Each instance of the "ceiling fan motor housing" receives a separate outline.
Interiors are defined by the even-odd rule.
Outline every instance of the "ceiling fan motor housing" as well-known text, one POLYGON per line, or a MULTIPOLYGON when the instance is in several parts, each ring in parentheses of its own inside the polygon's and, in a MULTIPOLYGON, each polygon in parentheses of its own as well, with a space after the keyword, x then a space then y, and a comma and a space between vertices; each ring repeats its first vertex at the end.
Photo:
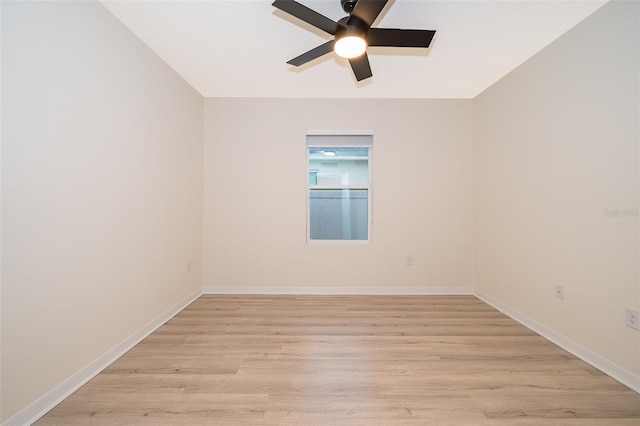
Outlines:
POLYGON ((363 21, 357 17, 352 15, 352 16, 343 18, 339 20, 336 30, 335 39, 337 40, 343 37, 348 36, 357 36, 362 38, 366 40, 366 37, 368 29, 368 25, 363 21), (347 20, 349 22, 347 25, 347 20))

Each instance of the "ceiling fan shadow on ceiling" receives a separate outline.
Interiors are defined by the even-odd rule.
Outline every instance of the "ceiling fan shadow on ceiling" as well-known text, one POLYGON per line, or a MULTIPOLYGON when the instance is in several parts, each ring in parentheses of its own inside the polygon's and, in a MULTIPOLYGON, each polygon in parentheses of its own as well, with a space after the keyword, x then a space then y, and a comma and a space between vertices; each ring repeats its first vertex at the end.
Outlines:
POLYGON ((334 39, 326 42, 288 61, 288 64, 298 67, 334 51, 339 56, 347 58, 357 82, 372 77, 372 73, 367 54, 367 47, 403 47, 428 48, 435 34, 434 30, 382 28, 370 28, 389 0, 340 0, 343 9, 348 15, 337 22, 309 8, 294 0, 276 0, 271 4, 280 10, 305 22, 335 37, 334 39))

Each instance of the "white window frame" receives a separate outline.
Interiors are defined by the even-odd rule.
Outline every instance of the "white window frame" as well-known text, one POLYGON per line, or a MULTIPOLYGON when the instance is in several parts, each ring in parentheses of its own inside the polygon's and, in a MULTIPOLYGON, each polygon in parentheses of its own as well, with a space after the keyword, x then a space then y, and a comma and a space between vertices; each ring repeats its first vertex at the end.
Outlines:
POLYGON ((307 130, 305 138, 306 184, 306 235, 307 243, 316 244, 368 244, 372 242, 373 226, 373 160, 373 141, 374 137, 373 130, 367 129, 343 129, 341 130, 307 130), (310 203, 311 198, 310 193, 311 189, 367 189, 367 208, 367 240, 339 240, 311 239, 310 232, 310 216, 311 212, 310 203), (369 148, 368 163, 368 185, 309 185, 309 174, 311 170, 309 166, 309 148, 317 148, 320 147, 369 148), (338 137, 332 144, 326 141, 310 142, 308 136, 326 136, 330 137, 343 136, 347 137, 352 136, 368 136, 370 143, 340 143, 338 137))

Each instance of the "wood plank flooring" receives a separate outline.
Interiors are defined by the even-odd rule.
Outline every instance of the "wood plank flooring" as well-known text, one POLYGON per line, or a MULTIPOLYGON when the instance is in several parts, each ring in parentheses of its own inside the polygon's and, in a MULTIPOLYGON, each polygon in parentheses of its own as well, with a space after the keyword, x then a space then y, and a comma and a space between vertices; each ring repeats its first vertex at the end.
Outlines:
POLYGON ((599 425, 640 425, 640 395, 471 296, 202 296, 38 421, 37 425, 372 425, 599 425))

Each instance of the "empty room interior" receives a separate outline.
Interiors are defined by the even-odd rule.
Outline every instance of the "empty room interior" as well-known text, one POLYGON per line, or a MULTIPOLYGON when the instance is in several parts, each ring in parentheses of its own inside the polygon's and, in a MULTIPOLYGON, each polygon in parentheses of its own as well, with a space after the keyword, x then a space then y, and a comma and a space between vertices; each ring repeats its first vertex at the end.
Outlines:
POLYGON ((0 424, 425 425, 637 425, 640 420, 640 1, 359 1, 343 11, 340 0, 298 0, 309 9, 291 9, 292 2, 254 1, 1 1, 1 269, 0 424), (335 25, 335 46, 353 26, 371 34, 362 59, 342 59, 332 50, 334 34, 298 18, 312 15, 314 9, 335 25), (404 35, 429 34, 430 46, 407 47, 382 28, 401 28, 404 35), (286 62, 322 43, 330 50, 297 67, 286 62))

